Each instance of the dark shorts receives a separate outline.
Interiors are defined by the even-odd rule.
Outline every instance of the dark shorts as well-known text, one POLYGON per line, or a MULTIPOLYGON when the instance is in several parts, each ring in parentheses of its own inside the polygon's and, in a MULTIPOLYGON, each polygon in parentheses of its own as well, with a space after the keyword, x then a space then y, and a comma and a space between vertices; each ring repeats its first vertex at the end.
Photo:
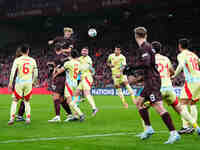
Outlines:
POLYGON ((152 79, 150 80, 149 80, 144 83, 144 87, 143 91, 142 91, 140 96, 145 98, 145 101, 150 101, 150 103, 154 103, 158 101, 161 101, 162 100, 162 96, 160 91, 161 85, 161 84, 160 80, 154 79, 154 80, 152 79))
POLYGON ((65 77, 59 76, 60 77, 56 77, 53 81, 52 86, 52 90, 53 92, 61 94, 63 96, 64 95, 65 83, 65 77))

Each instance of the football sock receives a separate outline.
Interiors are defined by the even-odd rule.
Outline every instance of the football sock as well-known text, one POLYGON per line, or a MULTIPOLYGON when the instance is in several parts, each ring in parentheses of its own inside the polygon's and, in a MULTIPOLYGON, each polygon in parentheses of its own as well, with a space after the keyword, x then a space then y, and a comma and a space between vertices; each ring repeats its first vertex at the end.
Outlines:
POLYGON ((80 109, 81 108, 77 107, 77 105, 73 102, 71 101, 69 105, 74 111, 78 113, 79 116, 82 116, 83 114, 80 109))
POLYGON ((73 114, 72 113, 70 108, 69 105, 66 100, 65 100, 61 102, 61 104, 64 109, 67 113, 69 115, 73 114))
POLYGON ((174 131, 175 129, 174 125, 170 116, 168 112, 165 112, 165 113, 161 115, 162 119, 169 130, 170 131, 174 131))
POLYGON ((198 126, 198 125, 195 120, 188 111, 187 106, 188 105, 182 105, 182 110, 181 115, 184 120, 184 121, 188 122, 187 121, 195 128, 199 127, 198 126))
POLYGON ((10 120, 14 120, 15 119, 15 115, 18 102, 16 101, 12 101, 10 113, 10 120))
POLYGON ((56 116, 60 116, 60 101, 61 100, 57 99, 55 100, 54 101, 54 105, 56 116))
POLYGON ((197 106, 195 105, 191 105, 190 107, 191 111, 191 115, 195 121, 196 123, 198 120, 198 113, 197 106))
POLYGON ((21 101, 20 106, 18 112, 18 116, 23 116, 25 112, 25 106, 24 101, 21 101))
POLYGON ((146 108, 142 108, 144 109, 140 109, 139 112, 139 113, 142 118, 144 122, 145 126, 151 126, 151 125, 149 117, 148 109, 146 108))
POLYGON ((182 116, 182 122, 183 126, 182 124, 183 128, 189 128, 190 125, 188 121, 186 121, 182 116))
POLYGON ((135 99, 134 93, 130 85, 128 85, 130 84, 126 85, 126 88, 131 96, 132 99, 135 99))
POLYGON ((96 109, 96 107, 93 97, 91 95, 87 95, 86 97, 88 100, 88 101, 92 107, 92 109, 96 109))
POLYGON ((31 110, 30 103, 29 101, 24 101, 25 107, 26 119, 30 119, 30 114, 31 110))
POLYGON ((117 91, 119 96, 122 101, 122 103, 125 103, 126 102, 121 88, 118 88, 117 91))
MULTIPOLYGON (((182 117, 182 120, 183 128, 187 128, 190 127, 190 123, 182 117)), ((189 114, 188 105, 181 105, 182 110, 182 114, 183 113, 187 112, 186 113, 188 112, 189 114)))

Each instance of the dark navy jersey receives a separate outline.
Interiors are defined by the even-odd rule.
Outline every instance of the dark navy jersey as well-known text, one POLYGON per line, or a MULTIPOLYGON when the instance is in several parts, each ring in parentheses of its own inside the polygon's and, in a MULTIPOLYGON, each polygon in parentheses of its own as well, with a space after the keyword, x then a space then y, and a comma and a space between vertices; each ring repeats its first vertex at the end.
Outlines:
POLYGON ((132 66, 131 67, 132 70, 141 70, 143 71, 144 81, 144 86, 149 86, 150 80, 156 80, 156 83, 157 81, 159 85, 161 81, 160 79, 160 75, 157 69, 157 66, 155 60, 155 52, 152 48, 150 43, 146 42, 144 42, 139 48, 137 52, 137 58, 134 65, 132 66))

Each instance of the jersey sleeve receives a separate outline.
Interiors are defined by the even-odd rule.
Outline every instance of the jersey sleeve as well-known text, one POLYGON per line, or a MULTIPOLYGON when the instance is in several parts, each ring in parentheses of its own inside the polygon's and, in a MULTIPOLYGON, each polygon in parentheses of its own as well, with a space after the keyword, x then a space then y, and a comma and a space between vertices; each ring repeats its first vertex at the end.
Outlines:
POLYGON ((65 71, 66 70, 70 68, 70 64, 68 60, 66 63, 65 61, 63 68, 64 66, 65 71))
POLYGON ((111 60, 111 56, 110 54, 107 60, 107 62, 109 62, 110 64, 111 60))
POLYGON ((89 57, 88 63, 91 65, 93 64, 92 61, 93 60, 89 57))
POLYGON ((125 56, 123 56, 122 61, 122 65, 126 65, 127 63, 126 64, 126 60, 125 56))
POLYGON ((178 55, 177 60, 178 58, 178 65, 176 69, 175 73, 173 77, 176 77, 183 69, 184 64, 184 60, 181 55, 178 55))
POLYGON ((170 60, 168 58, 168 65, 169 69, 174 70, 174 69, 170 60))
POLYGON ((14 60, 13 65, 11 71, 9 82, 9 85, 12 85, 15 74, 15 73, 17 69, 17 60, 14 60))
POLYGON ((135 65, 130 68, 137 70, 138 69, 142 69, 149 68, 151 65, 151 54, 149 52, 145 51, 143 51, 140 56, 139 62, 138 60, 136 64, 137 65, 135 65))

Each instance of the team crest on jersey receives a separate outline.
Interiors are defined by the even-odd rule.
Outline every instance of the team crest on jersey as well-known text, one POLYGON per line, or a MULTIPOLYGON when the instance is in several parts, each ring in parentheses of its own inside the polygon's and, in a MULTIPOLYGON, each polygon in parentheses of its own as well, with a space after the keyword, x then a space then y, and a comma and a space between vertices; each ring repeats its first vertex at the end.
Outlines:
POLYGON ((145 53, 141 56, 144 57, 146 57, 150 54, 146 53, 145 53))

